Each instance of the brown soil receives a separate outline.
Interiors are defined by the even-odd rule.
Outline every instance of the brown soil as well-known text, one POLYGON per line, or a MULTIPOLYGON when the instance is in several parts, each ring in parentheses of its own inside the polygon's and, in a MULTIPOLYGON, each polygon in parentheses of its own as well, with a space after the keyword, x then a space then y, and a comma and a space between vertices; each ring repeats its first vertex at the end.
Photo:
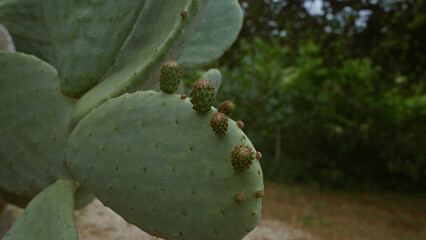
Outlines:
POLYGON ((268 183, 266 188, 263 206, 263 218, 268 219, 277 219, 286 224, 290 224, 316 237, 331 240, 403 240, 415 240, 426 239, 426 199, 422 197, 414 197, 388 193, 372 194, 349 192, 327 191, 292 185, 268 183))
MULTIPOLYGON (((371 194, 352 192, 324 191, 306 187, 284 184, 267 183, 265 187, 265 193, 263 205, 262 218, 256 229, 243 240, 300 240, 309 239, 316 240, 320 239, 335 240, 421 240, 426 239, 426 197, 405 196, 391 193, 371 194)), ((147 240, 158 239, 143 232, 136 227, 126 222, 119 216, 96 200, 85 208, 76 212, 80 240, 147 240)), ((16 217, 19 211, 8 206, 0 218, 0 236, 1 234, 1 226, 11 222, 11 209, 16 217)))

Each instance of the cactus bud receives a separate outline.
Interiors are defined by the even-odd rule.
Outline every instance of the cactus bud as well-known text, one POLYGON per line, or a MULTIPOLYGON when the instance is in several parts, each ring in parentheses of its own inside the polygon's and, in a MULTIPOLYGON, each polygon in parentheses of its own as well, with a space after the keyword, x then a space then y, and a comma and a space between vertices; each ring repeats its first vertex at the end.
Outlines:
POLYGON ((186 97, 186 94, 182 94, 181 97, 181 99, 186 99, 187 95, 186 97))
POLYGON ((214 90, 215 88, 213 84, 209 81, 204 79, 201 79, 196 81, 191 85, 191 89, 192 89, 190 93, 191 97, 191 100, 190 100, 193 105, 193 109, 200 113, 204 113, 210 110, 212 105, 213 104, 215 100, 215 96, 216 92, 214 90))
POLYGON ((228 130, 228 118, 225 114, 221 113, 216 113, 211 117, 210 121, 210 125, 215 133, 215 134, 220 136, 225 134, 228 130))
POLYGON ((241 121, 237 121, 237 124, 240 129, 244 128, 244 123, 241 121))
POLYGON ((263 189, 258 191, 257 191, 255 195, 257 199, 258 198, 262 198, 264 195, 264 190, 263 189))
POLYGON ((242 192, 237 192, 234 196, 234 200, 238 203, 243 203, 246 199, 246 195, 242 192))
POLYGON ((175 61, 167 61, 162 65, 160 78, 159 82, 160 86, 160 88, 163 92, 171 94, 177 91, 178 88, 180 84, 182 77, 182 72, 177 62, 175 61))
POLYGON ((233 112, 235 110, 235 106, 233 102, 229 100, 223 102, 219 105, 218 110, 218 112, 223 113, 228 116, 230 116, 233 112))
POLYGON ((187 16, 187 11, 183 10, 181 12, 181 17, 184 18, 187 16))
POLYGON ((253 163, 254 155, 253 151, 249 146, 245 145, 238 145, 240 146, 235 146, 231 154, 231 163, 235 171, 240 172, 246 172, 250 167, 253 163))
POLYGON ((258 151, 257 153, 256 151, 256 157, 259 161, 262 157, 262 153, 258 151))

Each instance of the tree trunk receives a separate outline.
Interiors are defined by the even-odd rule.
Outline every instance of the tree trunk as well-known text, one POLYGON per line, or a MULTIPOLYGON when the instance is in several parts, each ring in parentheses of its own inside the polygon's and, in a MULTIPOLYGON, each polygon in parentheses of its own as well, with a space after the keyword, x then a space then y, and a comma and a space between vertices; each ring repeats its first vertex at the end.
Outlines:
POLYGON ((282 143, 281 136, 281 126, 277 125, 279 126, 276 126, 275 137, 275 162, 274 160, 275 166, 278 166, 281 158, 281 147, 282 143))

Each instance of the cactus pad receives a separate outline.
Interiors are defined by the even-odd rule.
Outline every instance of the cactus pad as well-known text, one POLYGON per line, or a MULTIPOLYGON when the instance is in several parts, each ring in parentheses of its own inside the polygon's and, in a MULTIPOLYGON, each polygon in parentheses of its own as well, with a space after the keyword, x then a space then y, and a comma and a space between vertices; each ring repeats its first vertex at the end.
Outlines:
POLYGON ((243 20, 243 12, 237 0, 210 0, 206 8, 205 13, 199 26, 178 61, 183 68, 191 68, 202 67, 214 61, 222 55, 232 44, 236 39, 242 26, 243 20))
POLYGON ((43 191, 31 201, 11 229, 2 240, 23 240, 27 239, 36 240, 78 240, 78 237, 74 213, 74 205, 73 194, 75 187, 70 181, 64 180, 59 180, 43 191))
POLYGON ((205 79, 201 79, 196 81, 191 85, 191 93, 190 91, 191 98, 191 102, 193 105, 193 109, 200 113, 204 113, 210 110, 215 100, 215 86, 209 81, 205 79))
POLYGON ((67 136, 67 117, 73 105, 72 99, 68 99, 62 96, 56 71, 52 67, 34 56, 16 52, 8 52, 0 51, 0 102, 5 103, 0 105, 0 187, 5 191, 30 199, 59 178, 71 178, 71 173, 66 165, 65 147, 67 136))
POLYGON ((229 100, 223 102, 219 105, 218 110, 218 112, 224 113, 225 115, 229 116, 234 112, 235 108, 235 106, 233 102, 229 100))
POLYGON ((144 1, 131 0, 125 1, 100 1, 94 0, 78 1, 56 0, 45 0, 44 8, 46 23, 49 30, 54 56, 54 65, 58 71, 62 90, 66 95, 74 97, 79 97, 96 84, 104 74, 112 65, 121 47, 130 33, 142 7, 144 1))
POLYGON ((182 71, 176 61, 168 61, 162 65, 159 83, 160 87, 160 88, 163 92, 171 94, 176 92, 180 84, 182 77, 182 71))
POLYGON ((42 1, 26 0, 0 0, 0 23, 4 25, 9 31, 12 36, 14 44, 15 44, 17 51, 35 55, 39 58, 49 62, 51 62, 52 56, 52 49, 50 45, 50 40, 44 19, 44 14, 42 1))
POLYGON ((70 167, 75 177, 106 205, 122 216, 127 221, 136 225, 143 230, 153 235, 168 239, 240 239, 255 227, 261 212, 261 201, 255 197, 256 190, 263 189, 262 171, 257 160, 245 174, 236 173, 229 162, 229 157, 235 145, 253 146, 246 136, 236 125, 232 119, 227 120, 231 123, 226 135, 218 137, 211 130, 209 123, 211 117, 217 110, 213 110, 205 114, 199 114, 193 110, 189 99, 181 99, 180 95, 159 93, 151 91, 128 94, 109 100, 93 110, 79 122, 69 137, 67 155, 70 167), (244 204, 236 204, 234 198, 235 192, 243 192, 247 195, 244 204))
POLYGON ((191 36, 201 20, 202 14, 208 1, 206 0, 175 0, 173 1, 167 0, 145 1, 144 5, 133 27, 132 31, 121 48, 112 67, 108 71, 99 84, 86 93, 77 103, 71 115, 70 124, 71 129, 87 114, 94 108, 98 106, 110 98, 120 96, 126 92, 141 88, 146 89, 151 89, 158 84, 158 79, 161 66, 167 59, 177 59, 186 43, 191 36), (180 14, 183 9, 187 12, 187 16, 183 19, 180 14))
POLYGON ((233 165, 235 171, 240 172, 246 172, 250 167, 253 163, 254 155, 254 153, 251 147, 246 145, 238 145, 240 146, 235 146, 235 147, 232 151, 231 155, 231 159, 232 167, 233 165))
POLYGON ((210 120, 210 125, 217 136, 218 135, 225 135, 225 134, 228 130, 228 118, 225 114, 221 113, 218 112, 213 115, 210 120))

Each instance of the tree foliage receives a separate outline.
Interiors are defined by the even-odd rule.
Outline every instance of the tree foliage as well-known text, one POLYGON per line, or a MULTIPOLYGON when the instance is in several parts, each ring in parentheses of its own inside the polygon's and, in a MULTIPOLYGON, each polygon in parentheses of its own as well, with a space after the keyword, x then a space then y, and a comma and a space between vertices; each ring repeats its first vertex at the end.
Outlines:
POLYGON ((320 183, 321 186, 369 188, 379 186, 402 190, 426 189, 426 125, 425 60, 426 28, 425 1, 369 0, 322 1, 240 0, 245 11, 246 19, 238 44, 221 60, 225 80, 220 95, 225 99, 233 99, 237 104, 236 117, 244 120, 248 134, 254 138, 254 143, 262 148, 266 159, 263 163, 269 178, 320 183), (282 160, 278 162, 271 160, 276 153, 277 131, 281 136, 279 147, 282 152, 282 160), (321 7, 311 8, 319 2, 321 7))

